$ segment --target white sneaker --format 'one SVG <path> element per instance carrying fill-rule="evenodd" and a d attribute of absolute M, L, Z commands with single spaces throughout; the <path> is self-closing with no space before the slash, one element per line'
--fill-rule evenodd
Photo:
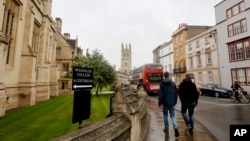
<path fill-rule="evenodd" d="M 186 131 L 187 130 L 191 129 L 191 125 L 189 123 L 186 127 Z"/>

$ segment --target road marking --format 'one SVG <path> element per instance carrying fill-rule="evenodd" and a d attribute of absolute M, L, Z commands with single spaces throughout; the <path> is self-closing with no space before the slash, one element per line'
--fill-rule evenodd
<path fill-rule="evenodd" d="M 200 100 L 198 101 L 201 102 L 215 105 L 224 106 L 228 106 L 241 105 L 250 105 L 248 104 L 239 103 L 237 104 L 220 104 L 206 101 Z"/>

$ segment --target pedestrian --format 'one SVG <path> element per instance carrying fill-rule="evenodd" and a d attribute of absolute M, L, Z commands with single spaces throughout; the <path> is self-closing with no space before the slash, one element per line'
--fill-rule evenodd
<path fill-rule="evenodd" d="M 143 81 L 143 79 L 141 79 L 140 78 L 139 83 L 137 86 L 136 90 L 137 92 L 140 88 L 144 88 L 145 91 L 146 89 L 146 87 Z"/>
<path fill-rule="evenodd" d="M 193 133 L 194 123 L 194 110 L 198 103 L 199 93 L 195 84 L 192 80 L 191 74 L 187 73 L 185 76 L 187 77 L 180 83 L 179 88 L 179 92 L 178 90 L 180 100 L 181 102 L 181 110 L 182 116 L 186 124 L 186 129 L 189 130 L 189 133 Z M 187 112 L 188 110 L 188 114 L 187 116 Z"/>
<path fill-rule="evenodd" d="M 168 112 L 169 112 L 170 116 L 174 129 L 175 133 L 175 137 L 179 137 L 178 126 L 175 114 L 175 106 L 177 102 L 177 97 L 178 97 L 176 89 L 176 85 L 169 77 L 169 72 L 164 72 L 164 77 L 165 77 L 162 81 L 160 85 L 160 89 L 159 94 L 158 104 L 161 109 L 163 109 L 163 113 L 164 125 L 165 126 L 163 130 L 166 135 L 170 134 L 169 133 Z"/>
<path fill-rule="evenodd" d="M 243 90 L 243 89 L 240 85 L 240 84 L 238 80 L 235 80 L 234 85 L 233 83 L 231 87 L 235 95 L 235 98 L 240 104 L 241 100 L 239 98 L 239 90 Z"/>

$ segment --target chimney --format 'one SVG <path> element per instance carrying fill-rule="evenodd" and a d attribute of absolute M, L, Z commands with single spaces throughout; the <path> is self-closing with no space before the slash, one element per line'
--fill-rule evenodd
<path fill-rule="evenodd" d="M 64 33 L 64 38 L 66 39 L 70 39 L 70 34 L 68 33 Z"/>
<path fill-rule="evenodd" d="M 56 24 L 57 25 L 55 25 L 57 30 L 61 33 L 61 30 L 62 22 L 61 18 L 58 18 L 58 16 L 55 20 Z"/>

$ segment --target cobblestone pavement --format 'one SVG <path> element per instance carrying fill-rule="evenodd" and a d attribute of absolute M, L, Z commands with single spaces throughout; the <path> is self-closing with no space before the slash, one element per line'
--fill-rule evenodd
<path fill-rule="evenodd" d="M 215 138 L 207 131 L 205 127 L 204 127 L 196 120 L 195 119 L 193 134 L 191 134 L 187 131 L 185 130 L 186 126 L 182 117 L 181 112 L 177 110 L 176 113 L 177 122 L 178 122 L 180 136 L 177 139 L 174 135 L 174 131 L 171 120 L 169 119 L 170 132 L 168 136 L 165 136 L 163 129 L 164 127 L 162 110 L 158 107 L 158 104 L 156 100 L 149 97 L 148 100 L 148 112 L 150 116 L 150 122 L 148 134 L 145 140 L 146 141 L 215 141 Z"/>

